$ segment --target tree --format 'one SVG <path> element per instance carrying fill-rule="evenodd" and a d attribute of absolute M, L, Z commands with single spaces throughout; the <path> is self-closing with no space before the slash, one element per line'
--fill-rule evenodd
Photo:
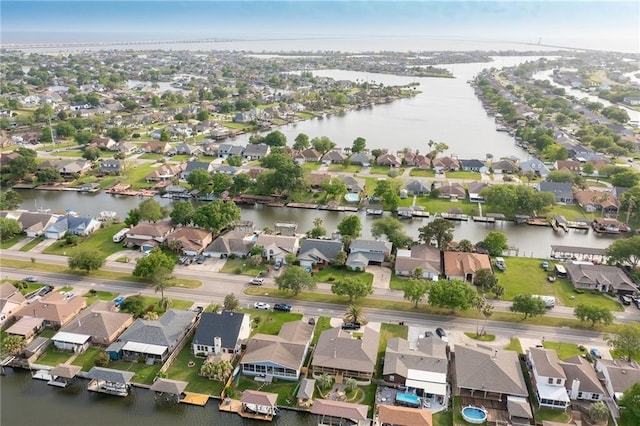
<path fill-rule="evenodd" d="M 346 183 L 342 179 L 336 178 L 330 179 L 325 179 L 321 186 L 326 194 L 328 200 L 332 199 L 336 199 L 341 200 L 344 195 L 348 193 L 348 189 Z"/>
<path fill-rule="evenodd" d="M 432 161 L 441 153 L 449 149 L 448 145 L 445 143 L 438 143 L 431 140 L 427 143 L 429 150 L 427 154 L 426 154 L 428 158 Z"/>
<path fill-rule="evenodd" d="M 204 109 L 199 111 L 196 117 L 198 121 L 206 121 L 210 118 L 210 114 L 206 109 L 205 111 Z"/>
<path fill-rule="evenodd" d="M 630 188 L 636 185 L 640 182 L 640 174 L 632 169 L 628 169 L 619 173 L 615 173 L 611 178 L 611 183 L 613 186 Z"/>
<path fill-rule="evenodd" d="M 606 253 L 610 260 L 616 263 L 626 264 L 630 265 L 632 269 L 636 269 L 636 268 L 640 262 L 640 234 L 632 237 L 619 239 L 610 244 L 606 251 Z"/>
<path fill-rule="evenodd" d="M 145 310 L 145 301 L 143 296 L 139 295 L 136 295 L 125 298 L 119 307 L 120 311 L 130 313 L 137 317 L 142 316 Z"/>
<path fill-rule="evenodd" d="M 139 208 L 134 208 L 130 209 L 124 221 L 125 224 L 130 227 L 136 226 L 140 221 L 141 220 Z"/>
<path fill-rule="evenodd" d="M 84 158 L 91 161 L 94 161 L 100 158 L 101 153 L 99 149 L 95 147 L 91 146 L 86 146 L 83 151 L 82 158 Z"/>
<path fill-rule="evenodd" d="M 248 174 L 244 173 L 239 173 L 233 177 L 233 182 L 231 187 L 230 192 L 235 195 L 240 194 L 247 190 L 247 189 L 251 187 L 252 183 L 252 178 Z"/>
<path fill-rule="evenodd" d="M 345 265 L 347 257 L 347 255 L 345 251 L 341 250 L 336 255 L 332 262 L 333 267 L 334 266 L 341 267 Z"/>
<path fill-rule="evenodd" d="M 356 379 L 349 377 L 344 382 L 344 388 L 347 393 L 351 393 L 358 387 Z"/>
<path fill-rule="evenodd" d="M 296 295 L 300 293 L 304 289 L 312 290 L 316 288 L 316 281 L 314 277 L 302 267 L 293 265 L 286 268 L 284 272 L 275 279 L 278 289 L 292 291 Z"/>
<path fill-rule="evenodd" d="M 294 140 L 293 149 L 299 150 L 303 150 L 307 149 L 310 145 L 309 136 L 303 133 L 299 133 Z"/>
<path fill-rule="evenodd" d="M 640 424 L 640 383 L 639 381 L 624 392 L 623 396 L 618 400 L 618 405 L 624 409 L 621 412 L 621 417 L 627 421 L 626 424 L 631 425 L 636 425 Z"/>
<path fill-rule="evenodd" d="M 595 171 L 595 167 L 593 163 L 590 162 L 585 164 L 582 167 L 582 172 L 586 175 L 592 175 Z"/>
<path fill-rule="evenodd" d="M 468 239 L 464 239 L 459 241 L 458 246 L 458 250 L 462 252 L 472 252 L 474 251 L 474 247 L 472 242 Z"/>
<path fill-rule="evenodd" d="M 63 121 L 56 125 L 56 135 L 63 138 L 71 138 L 75 136 L 77 131 L 75 127 L 70 123 L 65 121 Z"/>
<path fill-rule="evenodd" d="M 79 132 L 75 135 L 75 140 L 78 144 L 82 145 L 86 145 L 90 143 L 96 136 L 94 133 L 88 130 L 84 130 Z"/>
<path fill-rule="evenodd" d="M 179 224 L 184 226 L 188 225 L 192 223 L 192 218 L 195 210 L 192 203 L 189 201 L 179 201 L 174 204 L 170 214 L 170 219 L 173 224 Z"/>
<path fill-rule="evenodd" d="M 240 305 L 240 303 L 234 293 L 230 293 L 225 296 L 223 304 L 223 309 L 226 311 L 235 311 Z"/>
<path fill-rule="evenodd" d="M 331 388 L 333 384 L 333 378 L 327 373 L 323 373 L 316 379 L 317 381 L 318 386 L 320 389 L 327 390 Z"/>
<path fill-rule="evenodd" d="M 615 351 L 624 356 L 628 362 L 630 361 L 636 356 L 640 355 L 640 322 L 635 321 L 624 324 L 616 325 L 612 335 L 606 339 L 609 345 L 613 347 Z"/>
<path fill-rule="evenodd" d="M 517 294 L 513 300 L 513 304 L 510 309 L 513 313 L 514 312 L 524 313 L 524 319 L 528 318 L 529 316 L 533 317 L 537 316 L 542 315 L 546 312 L 546 303 L 541 299 L 533 296 L 529 294 Z"/>
<path fill-rule="evenodd" d="M 200 370 L 200 375 L 207 377 L 212 380 L 215 380 L 225 382 L 231 375 L 233 371 L 233 366 L 229 360 L 222 359 L 218 361 L 208 362 L 204 362 Z"/>
<path fill-rule="evenodd" d="M 343 318 L 345 322 L 350 322 L 354 323 L 363 324 L 366 320 L 366 315 L 362 307 L 358 305 L 351 304 L 347 309 Z"/>
<path fill-rule="evenodd" d="M 362 152 L 365 150 L 366 146 L 366 141 L 363 137 L 358 137 L 353 141 L 351 149 L 352 154 L 353 153 L 357 153 Z"/>
<path fill-rule="evenodd" d="M 281 131 L 276 130 L 271 132 L 264 137 L 263 143 L 272 147 L 286 146 L 287 140 L 285 135 Z"/>
<path fill-rule="evenodd" d="M 12 218 L 0 217 L 0 238 L 2 241 L 6 241 L 10 239 L 15 235 L 21 232 L 21 227 L 18 221 Z"/>
<path fill-rule="evenodd" d="M 211 181 L 212 177 L 207 170 L 198 168 L 192 171 L 187 175 L 186 180 L 192 189 L 200 191 L 205 193 L 209 192 L 209 184 Z"/>
<path fill-rule="evenodd" d="M 393 217 L 388 217 L 384 218 L 378 219 L 372 223 L 371 232 L 374 238 L 378 238 L 385 234 L 387 238 L 396 248 L 405 247 L 411 242 L 411 238 L 403 232 L 404 224 L 399 220 Z"/>
<path fill-rule="evenodd" d="M 421 241 L 428 244 L 433 240 L 435 240 L 440 251 L 443 252 L 447 250 L 449 245 L 453 238 L 453 231 L 455 227 L 451 222 L 437 217 L 437 219 L 418 229 L 420 242 Z"/>
<path fill-rule="evenodd" d="M 17 356 L 25 349 L 27 344 L 24 337 L 16 335 L 11 335 L 3 338 L 1 347 L 2 357 L 9 356 Z"/>
<path fill-rule="evenodd" d="M 39 182 L 47 183 L 51 183 L 58 182 L 62 180 L 60 173 L 56 168 L 51 167 L 47 167 L 37 171 L 36 175 Z"/>
<path fill-rule="evenodd" d="M 324 228 L 322 219 L 318 217 L 314 219 L 313 224 L 314 222 L 314 226 L 308 233 L 309 237 L 314 238 L 318 238 L 324 236 L 327 232 L 326 228 Z"/>
<path fill-rule="evenodd" d="M 505 234 L 501 232 L 497 231 L 490 231 L 484 239 L 476 245 L 485 248 L 489 251 L 490 256 L 500 256 L 505 249 L 506 251 L 509 247 L 507 243 L 507 238 Z"/>
<path fill-rule="evenodd" d="M 160 205 L 155 199 L 151 198 L 147 198 L 138 205 L 140 220 L 143 220 L 151 222 L 156 222 L 168 216 L 168 209 Z"/>
<path fill-rule="evenodd" d="M 490 290 L 498 283 L 498 280 L 490 269 L 485 268 L 477 271 L 474 277 L 473 284 L 477 286 L 481 287 L 483 292 L 487 289 Z"/>
<path fill-rule="evenodd" d="M 79 269 L 87 272 L 100 269 L 104 265 L 106 258 L 99 249 L 83 249 L 79 248 L 74 250 L 68 261 L 68 265 L 70 269 Z"/>
<path fill-rule="evenodd" d="M 578 304 L 574 309 L 574 316 L 575 316 L 582 321 L 591 321 L 591 327 L 594 327 L 597 322 L 600 322 L 606 325 L 612 324 L 614 317 L 610 310 L 605 306 L 596 305 L 592 304 Z"/>
<path fill-rule="evenodd" d="M 356 238 L 360 236 L 362 226 L 360 218 L 358 215 L 350 215 L 343 218 L 338 225 L 337 228 L 341 236 L 348 236 L 352 238 Z"/>
<path fill-rule="evenodd" d="M 19 207 L 23 200 L 21 195 L 17 192 L 13 190 L 9 190 L 5 192 L 0 192 L 0 210 L 14 210 Z"/>
<path fill-rule="evenodd" d="M 160 305 L 163 311 L 166 311 L 168 304 L 168 299 L 165 298 L 164 294 L 164 290 L 170 286 L 171 286 L 171 280 L 173 277 L 170 270 L 164 267 L 155 268 L 149 277 L 149 281 L 150 281 L 155 292 L 160 292 L 161 296 Z"/>
<path fill-rule="evenodd" d="M 233 201 L 224 202 L 220 200 L 215 200 L 215 201 L 199 206 L 195 211 L 193 215 L 193 221 L 195 225 L 202 227 L 216 233 L 225 228 L 233 222 L 241 219 L 240 210 Z"/>
<path fill-rule="evenodd" d="M 465 310 L 471 308 L 474 304 L 477 297 L 477 292 L 473 287 L 464 281 L 454 280 L 440 280 L 433 283 L 429 292 L 429 304 L 435 306 L 451 309 L 453 312 L 457 309 Z"/>
<path fill-rule="evenodd" d="M 316 137 L 311 140 L 311 144 L 313 147 L 315 149 L 323 155 L 324 155 L 337 145 L 326 136 L 321 137 Z"/>
<path fill-rule="evenodd" d="M 588 412 L 588 416 L 594 423 L 603 422 L 609 418 L 609 409 L 603 401 L 598 401 L 590 405 Z M 640 422 L 640 416 L 639 419 Z"/>
<path fill-rule="evenodd" d="M 110 358 L 106 351 L 100 351 L 96 356 L 95 361 L 95 365 L 99 367 L 107 367 L 110 361 Z M 120 309 L 122 310 L 122 306 Z"/>
<path fill-rule="evenodd" d="M 126 138 L 129 134 L 129 130 L 121 127 L 115 127 L 108 129 L 106 132 L 106 136 L 111 137 L 114 141 L 118 142 Z"/>
<path fill-rule="evenodd" d="M 243 160 L 242 156 L 238 155 L 233 155 L 229 157 L 228 156 L 227 160 L 227 164 L 234 167 L 238 167 L 242 166 L 243 162 Z"/>
<path fill-rule="evenodd" d="M 427 281 L 420 279 L 410 279 L 403 284 L 404 299 L 409 301 L 414 302 L 416 309 L 418 307 L 418 303 L 424 298 L 429 290 L 429 284 Z"/>
<path fill-rule="evenodd" d="M 213 175 L 211 180 L 212 184 L 212 189 L 215 194 L 220 194 L 230 189 L 234 182 L 233 177 L 225 173 L 217 173 Z"/>
<path fill-rule="evenodd" d="M 160 249 L 158 248 L 153 248 L 147 256 L 139 257 L 136 262 L 136 265 L 132 273 L 133 276 L 143 278 L 150 278 L 158 268 L 166 270 L 169 274 L 172 273 L 175 266 L 174 260 Z"/>
<path fill-rule="evenodd" d="M 488 303 L 485 297 L 481 296 L 476 299 L 476 309 L 479 315 L 483 315 L 484 319 L 483 325 L 481 330 L 476 329 L 476 336 L 478 337 L 484 335 L 486 326 L 488 320 L 492 315 L 494 311 L 494 306 Z"/>
<path fill-rule="evenodd" d="M 332 284 L 331 288 L 331 292 L 339 296 L 345 295 L 349 296 L 349 301 L 350 303 L 357 299 L 365 297 L 373 293 L 372 282 L 366 282 L 358 278 L 352 277 L 348 277 L 343 279 L 339 280 Z"/>

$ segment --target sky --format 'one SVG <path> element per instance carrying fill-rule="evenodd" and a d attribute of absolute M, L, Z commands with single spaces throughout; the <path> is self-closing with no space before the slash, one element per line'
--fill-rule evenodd
<path fill-rule="evenodd" d="M 560 1 L 544 0 L 530 1 L 474 0 L 470 1 L 442 0 L 331 0 L 315 1 L 307 0 L 287 1 L 253 0 L 218 1 L 214 0 L 160 1 L 103 1 L 83 0 L 61 1 L 1 0 L 0 7 L 2 33 L 25 32 L 43 33 L 80 32 L 162 34 L 169 40 L 176 35 L 191 37 L 233 37 L 290 36 L 321 37 L 382 35 L 387 36 L 412 36 L 537 42 L 539 37 L 545 40 L 573 40 L 584 44 L 596 39 L 622 40 L 632 50 L 640 52 L 640 2 L 623 0 L 597 1 Z"/>

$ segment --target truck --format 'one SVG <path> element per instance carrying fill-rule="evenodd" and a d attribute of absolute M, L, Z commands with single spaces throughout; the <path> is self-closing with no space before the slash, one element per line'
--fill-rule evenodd
<path fill-rule="evenodd" d="M 119 231 L 114 235 L 112 239 L 114 243 L 118 243 L 123 241 L 125 239 L 127 232 L 131 229 L 127 228 L 123 228 L 123 229 Z"/>
<path fill-rule="evenodd" d="M 532 295 L 532 297 L 540 299 L 544 301 L 547 309 L 551 309 L 551 308 L 555 307 L 555 303 L 556 301 L 555 297 L 551 296 L 541 295 Z"/>

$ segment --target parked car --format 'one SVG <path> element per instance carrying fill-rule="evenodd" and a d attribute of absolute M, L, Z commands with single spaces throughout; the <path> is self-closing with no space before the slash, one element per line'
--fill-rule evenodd
<path fill-rule="evenodd" d="M 256 278 L 258 277 L 254 278 L 250 281 L 250 284 L 254 285 L 258 285 L 259 286 L 263 284 L 264 280 L 263 278 Z"/>
<path fill-rule="evenodd" d="M 125 299 L 125 297 L 123 296 L 119 296 L 114 299 L 114 304 L 116 307 L 120 307 L 120 306 L 123 302 Z"/>
<path fill-rule="evenodd" d="M 498 270 L 504 271 L 507 269 L 506 264 L 504 258 L 500 257 L 496 257 L 495 261 L 495 265 Z"/>
<path fill-rule="evenodd" d="M 632 301 L 631 297 L 624 295 L 620 295 L 620 299 L 621 303 L 625 306 L 627 306 L 631 305 Z"/>
<path fill-rule="evenodd" d="M 276 303 L 273 308 L 275 312 L 276 311 L 289 312 L 292 310 L 292 306 L 287 304 L 281 303 Z"/>
<path fill-rule="evenodd" d="M 43 287 L 38 291 L 38 295 L 41 296 L 41 297 L 46 295 L 52 291 L 53 291 L 54 287 L 50 285 L 47 285 Z"/>
<path fill-rule="evenodd" d="M 204 255 L 200 255 L 197 259 L 197 263 L 199 264 L 203 264 L 205 262 L 206 258 Z"/>
<path fill-rule="evenodd" d="M 198 313 L 202 313 L 204 311 L 204 307 L 200 305 L 196 305 L 196 306 L 190 309 L 192 311 Z"/>
<path fill-rule="evenodd" d="M 595 348 L 591 348 L 589 352 L 592 357 L 599 359 L 601 358 L 601 354 L 599 350 L 600 349 Z"/>
<path fill-rule="evenodd" d="M 358 330 L 361 328 L 361 324 L 356 322 L 357 323 L 351 322 L 345 322 L 347 323 L 343 323 L 341 328 L 344 330 Z"/>
<path fill-rule="evenodd" d="M 254 308 L 259 309 L 268 310 L 271 308 L 270 304 L 263 302 L 255 302 L 254 304 Z"/>
<path fill-rule="evenodd" d="M 38 279 L 32 276 L 28 276 L 23 279 L 23 280 L 27 282 L 37 282 L 38 280 Z"/>
<path fill-rule="evenodd" d="M 280 261 L 276 261 L 274 265 L 274 270 L 279 270 L 281 268 L 282 264 Z"/>

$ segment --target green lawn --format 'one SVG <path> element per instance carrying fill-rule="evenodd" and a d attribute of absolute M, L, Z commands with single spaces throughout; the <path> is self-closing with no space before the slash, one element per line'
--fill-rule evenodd
<path fill-rule="evenodd" d="M 453 396 L 453 424 L 457 426 L 460 425 L 473 425 L 470 423 L 465 421 L 462 416 L 461 411 L 461 397 L 459 396 Z"/>
<path fill-rule="evenodd" d="M 58 351 L 52 343 L 44 353 L 35 363 L 52 366 L 57 366 L 58 364 L 66 362 L 74 353 L 68 352 Z"/>
<path fill-rule="evenodd" d="M 138 189 L 152 187 L 153 183 L 146 182 L 145 177 L 156 169 L 153 164 L 149 163 L 140 163 L 135 165 L 132 169 L 128 177 L 122 177 L 121 182 L 125 184 L 131 184 L 133 189 Z"/>
<path fill-rule="evenodd" d="M 0 242 L 0 249 L 1 249 L 5 250 L 10 248 L 18 242 L 22 240 L 26 236 L 23 234 L 18 234 L 5 241 Z"/>
<path fill-rule="evenodd" d="M 314 334 L 313 338 L 311 342 L 311 346 L 315 346 L 322 332 L 331 328 L 330 321 L 330 317 L 323 316 L 316 319 L 316 325 L 314 330 Z"/>
<path fill-rule="evenodd" d="M 21 246 L 20 251 L 24 252 L 28 252 L 45 239 L 44 237 L 36 237 L 34 238 L 22 247 Z"/>
<path fill-rule="evenodd" d="M 303 171 L 304 172 L 309 172 L 314 171 L 319 169 L 322 164 L 319 162 L 306 162 L 302 164 L 301 163 L 301 167 Z"/>
<path fill-rule="evenodd" d="M 373 283 L 373 274 L 367 272 L 363 272 L 353 271 L 347 269 L 341 268 L 336 268 L 332 266 L 325 266 L 322 270 L 313 272 L 314 276 L 318 282 L 327 283 L 331 283 L 338 280 L 346 278 L 357 278 L 364 282 L 369 283 Z"/>
<path fill-rule="evenodd" d="M 255 266 L 250 262 L 246 259 L 235 258 L 237 259 L 228 259 L 225 263 L 220 272 L 229 273 L 238 273 L 238 269 L 242 275 L 247 275 L 253 277 L 257 276 L 261 271 L 267 270 L 267 265 L 263 264 Z"/>
<path fill-rule="evenodd" d="M 409 279 L 410 278 L 402 277 L 398 277 L 393 270 L 391 275 L 390 282 L 390 288 L 394 290 L 403 290 L 405 284 Z"/>
<path fill-rule="evenodd" d="M 389 339 L 397 337 L 407 339 L 408 331 L 408 327 L 403 325 L 386 323 L 382 323 L 380 331 L 380 338 L 378 348 L 378 352 L 376 378 L 382 378 L 382 372 L 384 355 L 386 350 L 387 343 Z"/>
<path fill-rule="evenodd" d="M 259 333 L 271 335 L 277 335 L 279 332 L 283 324 L 287 322 L 299 320 L 302 318 L 302 314 L 287 312 L 270 311 L 254 309 L 243 309 L 240 311 L 251 315 L 252 325 L 254 328 L 251 335 Z"/>
<path fill-rule="evenodd" d="M 362 170 L 362 166 L 358 165 L 352 164 L 346 166 L 342 164 L 331 164 L 327 169 L 331 172 L 356 173 L 358 173 Z"/>
<path fill-rule="evenodd" d="M 164 156 L 164 155 L 156 153 L 143 153 L 145 154 L 141 154 L 138 158 L 142 160 L 159 160 L 165 157 Z"/>
<path fill-rule="evenodd" d="M 586 219 L 590 221 L 595 217 L 593 213 L 588 213 L 583 210 L 577 205 L 565 205 L 555 204 L 551 206 L 538 213 L 550 218 L 559 215 L 564 216 L 567 220 Z"/>
<path fill-rule="evenodd" d="M 64 238 L 47 247 L 43 252 L 47 254 L 62 255 L 66 253 L 69 255 L 78 249 L 91 250 L 97 250 L 105 256 L 111 255 L 125 249 L 122 244 L 114 243 L 112 238 L 117 232 L 126 227 L 126 224 L 110 224 L 99 229 L 92 235 L 85 237 L 80 237 L 77 246 L 73 246 L 67 245 Z"/>
<path fill-rule="evenodd" d="M 88 292 L 83 295 L 87 300 L 87 307 L 99 300 L 106 301 L 111 301 L 119 295 L 115 293 L 104 291 L 94 291 L 96 293 Z"/>
<path fill-rule="evenodd" d="M 239 375 L 234 382 L 236 391 L 241 392 L 247 389 L 256 390 L 278 394 L 277 405 L 282 406 L 295 406 L 296 402 L 295 393 L 297 391 L 298 381 L 291 381 L 274 379 L 274 382 L 270 384 L 266 384 L 263 382 L 258 382 L 249 376 Z"/>
<path fill-rule="evenodd" d="M 424 207 L 424 210 L 432 214 L 437 213 L 446 213 L 453 208 L 462 209 L 463 214 L 472 215 L 478 215 L 478 208 L 476 203 L 471 203 L 465 200 L 461 200 L 456 202 L 453 202 L 447 199 L 435 198 L 427 196 L 418 196 L 416 199 L 416 205 Z M 399 206 L 406 207 L 413 205 L 413 196 L 400 200 Z"/>
<path fill-rule="evenodd" d="M 44 284 L 31 282 L 24 281 L 22 282 L 23 284 L 21 285 L 26 285 L 26 287 L 20 289 L 20 292 L 24 295 L 25 295 L 29 294 L 38 290 L 44 286 Z"/>
<path fill-rule="evenodd" d="M 506 350 L 510 350 L 515 351 L 520 354 L 524 353 L 520 342 L 518 338 L 514 337 L 510 337 L 510 343 L 506 346 L 503 348 Z"/>
<path fill-rule="evenodd" d="M 51 328 L 46 328 L 39 333 L 39 337 L 49 338 L 49 339 L 53 337 L 57 332 L 57 331 Z"/>
<path fill-rule="evenodd" d="M 552 284 L 556 298 L 560 299 L 564 305 L 573 307 L 583 303 L 599 305 L 604 306 L 613 311 L 624 311 L 624 309 L 620 303 L 615 299 L 613 299 L 598 291 L 586 291 L 582 294 L 576 293 L 572 284 L 568 279 L 559 279 Z"/>
<path fill-rule="evenodd" d="M 453 426 L 453 415 L 451 411 L 443 411 L 445 412 L 440 412 L 432 415 L 433 424 L 433 426 Z"/>
<path fill-rule="evenodd" d="M 214 381 L 198 375 L 199 371 L 204 359 L 196 357 L 191 351 L 191 340 L 184 348 L 183 348 L 167 371 L 167 378 L 175 380 L 185 381 L 189 383 L 186 389 L 187 391 L 215 396 L 219 396 L 224 388 L 224 383 L 219 381 Z M 196 364 L 192 367 L 189 367 L 189 362 Z"/>
<path fill-rule="evenodd" d="M 446 172 L 446 178 L 454 179 L 480 180 L 482 175 L 478 172 L 464 171 L 456 171 L 454 172 Z"/>
<path fill-rule="evenodd" d="M 468 337 L 475 340 L 485 342 L 495 341 L 495 335 L 489 334 L 485 334 L 481 336 L 477 337 L 475 332 L 465 332 L 464 334 Z"/>
<path fill-rule="evenodd" d="M 394 170 L 399 173 L 402 169 L 392 169 L 391 167 L 387 166 L 378 165 L 374 165 L 370 167 L 370 174 L 378 174 L 387 176 L 392 170 Z"/>
<path fill-rule="evenodd" d="M 78 356 L 72 363 L 72 365 L 81 366 L 83 371 L 88 372 L 95 364 L 95 359 L 99 353 L 103 351 L 102 349 L 94 347 L 89 347 L 85 353 Z"/>
<path fill-rule="evenodd" d="M 161 364 L 147 365 L 142 363 L 123 361 L 110 361 L 107 368 L 133 372 L 136 373 L 132 380 L 133 382 L 145 384 L 152 384 L 161 367 Z"/>
<path fill-rule="evenodd" d="M 555 350 L 559 358 L 563 360 L 574 356 L 579 355 L 585 354 L 585 352 L 580 350 L 576 344 L 561 342 L 543 341 L 543 346 L 547 349 L 551 349 Z"/>
<path fill-rule="evenodd" d="M 411 168 L 409 175 L 412 177 L 435 177 L 435 173 L 434 171 L 429 169 L 425 169 L 413 168 L 412 170 Z"/>
<path fill-rule="evenodd" d="M 153 305 L 153 311 L 157 313 L 161 316 L 163 313 L 159 305 L 161 298 L 159 297 L 145 296 L 143 295 L 145 307 L 149 307 Z M 193 305 L 193 302 L 185 300 L 177 299 L 170 299 L 171 303 L 169 309 L 185 310 L 189 308 Z"/>

